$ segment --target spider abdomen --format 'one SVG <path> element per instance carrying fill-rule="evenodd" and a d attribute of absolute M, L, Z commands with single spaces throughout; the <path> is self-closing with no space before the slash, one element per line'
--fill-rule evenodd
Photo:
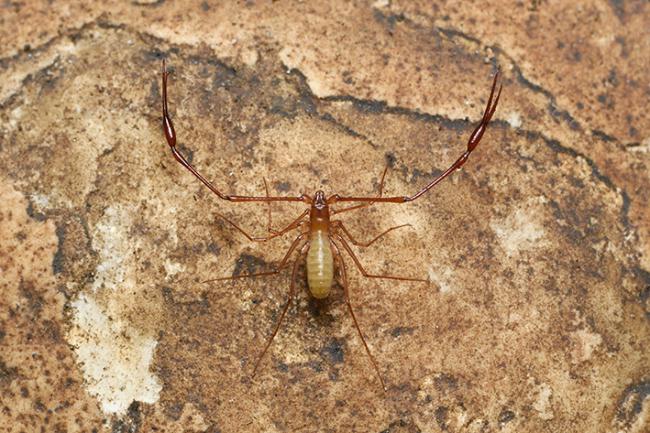
<path fill-rule="evenodd" d="M 318 230 L 312 233 L 310 243 L 309 250 L 307 254 L 306 264 L 308 284 L 311 294 L 314 298 L 321 299 L 326 298 L 329 294 L 332 285 L 334 272 L 333 257 L 327 232 L 322 230 Z"/>

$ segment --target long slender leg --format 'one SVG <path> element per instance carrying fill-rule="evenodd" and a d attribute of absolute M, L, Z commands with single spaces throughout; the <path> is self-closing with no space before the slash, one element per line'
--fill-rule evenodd
<path fill-rule="evenodd" d="M 198 172 L 180 152 L 176 145 L 176 135 L 171 118 L 168 111 L 167 87 L 168 73 L 166 66 L 166 62 L 163 58 L 162 65 L 162 104 L 163 126 L 164 133 L 169 146 L 175 159 L 215 194 L 222 199 L 235 202 L 252 202 L 256 201 L 265 202 L 272 202 L 276 201 L 289 202 L 294 202 L 299 201 L 307 203 L 311 203 L 311 198 L 305 194 L 295 197 L 260 197 L 246 196 L 228 195 L 224 194 Z"/>
<path fill-rule="evenodd" d="M 254 377 L 263 358 L 271 344 L 277 333 L 285 316 L 289 306 L 293 299 L 295 295 L 295 282 L 297 273 L 298 265 L 300 261 L 303 257 L 305 253 L 305 249 L 308 245 L 306 242 L 305 245 L 301 248 L 301 252 L 299 256 L 295 261 L 293 267 L 288 298 L 286 303 L 282 310 L 280 317 L 271 336 L 267 342 L 255 365 L 253 370 L 252 377 Z"/>
<path fill-rule="evenodd" d="M 338 241 L 343 247 L 351 257 L 362 275 L 369 278 L 386 279 L 405 281 L 428 282 L 428 280 L 424 279 L 417 278 L 387 275 L 371 274 L 366 271 L 363 267 L 358 259 L 344 238 L 337 234 L 333 234 L 332 237 Z"/>
<path fill-rule="evenodd" d="M 331 209 L 331 215 L 339 214 L 345 212 L 351 211 L 371 206 L 375 202 L 368 202 L 340 209 Z M 377 198 L 381 198 L 383 194 L 383 190 L 385 177 L 388 169 L 388 164 L 384 169 L 381 178 Z"/>
<path fill-rule="evenodd" d="M 404 227 L 411 227 L 411 224 L 404 224 L 392 227 L 386 230 L 378 235 L 369 242 L 360 242 L 354 239 L 348 230 L 344 225 L 342 221 L 331 221 L 335 229 L 340 228 L 345 234 L 348 238 L 355 246 L 368 247 L 376 241 L 388 233 L 394 230 Z"/>
<path fill-rule="evenodd" d="M 289 248 L 287 252 L 280 263 L 277 268 L 272 271 L 268 271 L 257 273 L 248 274 L 232 276 L 228 277 L 221 277 L 204 281 L 204 283 L 218 281 L 239 279 L 242 278 L 247 278 L 261 276 L 266 276 L 278 274 L 282 269 L 286 267 L 289 258 L 298 245 L 307 235 L 307 233 L 301 233 L 292 243 Z"/>
<path fill-rule="evenodd" d="M 264 242 L 269 240 L 280 236 L 295 228 L 299 227 L 303 219 L 309 214 L 309 209 L 306 209 L 303 213 L 298 216 L 295 220 L 283 229 L 265 237 L 255 237 L 249 234 L 234 222 L 223 215 L 215 211 L 215 214 L 227 222 L 231 225 L 248 239 L 255 242 Z"/>
<path fill-rule="evenodd" d="M 366 352 L 375 370 L 384 391 L 387 391 L 387 388 L 375 360 L 363 335 L 352 307 L 350 296 L 345 264 L 338 248 L 334 242 L 331 243 L 334 254 L 334 257 L 338 264 L 343 286 L 346 303 L 358 334 L 364 346 Z"/>
<path fill-rule="evenodd" d="M 373 203 L 378 202 L 403 203 L 412 201 L 420 197 L 452 173 L 462 167 L 468 159 L 472 151 L 476 148 L 484 134 L 490 121 L 496 110 L 502 89 L 502 85 L 500 86 L 495 98 L 494 98 L 499 71 L 495 75 L 490 94 L 483 116 L 479 124 L 472 133 L 468 141 L 466 150 L 450 167 L 419 191 L 411 196 L 381 197 L 342 197 L 338 195 L 331 196 L 328 200 L 330 204 L 338 202 L 369 202 Z"/>
<path fill-rule="evenodd" d="M 272 234 L 276 234 L 279 232 L 278 231 L 272 228 L 272 204 L 273 203 L 269 202 L 267 204 L 268 208 L 268 212 L 267 229 L 268 233 Z M 266 196 L 268 197 L 270 196 L 267 182 L 265 178 L 263 178 L 265 188 Z"/>

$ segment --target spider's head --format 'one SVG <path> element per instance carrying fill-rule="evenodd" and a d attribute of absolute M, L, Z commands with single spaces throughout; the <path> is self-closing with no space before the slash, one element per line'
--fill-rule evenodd
<path fill-rule="evenodd" d="M 327 205 L 327 200 L 325 196 L 325 194 L 322 190 L 318 190 L 315 194 L 313 201 L 313 206 L 317 209 L 323 209 L 328 206 Z"/>

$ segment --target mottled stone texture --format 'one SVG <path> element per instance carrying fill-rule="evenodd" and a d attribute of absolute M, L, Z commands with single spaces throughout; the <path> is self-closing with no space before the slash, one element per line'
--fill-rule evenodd
<path fill-rule="evenodd" d="M 207 2 L 5 2 L 0 10 L 0 430 L 12 432 L 110 431 L 115 432 L 647 432 L 650 428 L 650 191 L 650 7 L 647 1 L 523 2 L 508 1 L 488 3 L 408 1 L 328 2 Z M 254 245 L 216 214 L 222 214 L 258 235 L 266 232 L 267 206 L 220 202 L 172 159 L 160 129 L 160 62 L 165 56 L 170 64 L 170 103 L 182 151 L 225 192 L 264 195 L 264 177 L 272 194 L 312 193 L 317 189 L 344 194 L 376 194 L 382 168 L 388 163 L 386 194 L 413 193 L 458 157 L 485 104 L 492 76 L 500 66 L 505 87 L 495 118 L 482 143 L 463 170 L 411 205 L 380 205 L 340 216 L 359 239 L 368 239 L 394 224 L 411 224 L 358 253 L 368 271 L 428 277 L 428 284 L 363 279 L 350 260 L 352 304 L 389 388 L 383 393 L 346 309 L 339 284 L 325 305 L 309 301 L 300 269 L 297 300 L 254 380 L 250 370 L 277 321 L 289 287 L 289 272 L 269 278 L 203 283 L 210 278 L 268 270 L 281 259 L 292 238 Z M 272 205 L 275 228 L 301 213 L 301 205 Z"/>

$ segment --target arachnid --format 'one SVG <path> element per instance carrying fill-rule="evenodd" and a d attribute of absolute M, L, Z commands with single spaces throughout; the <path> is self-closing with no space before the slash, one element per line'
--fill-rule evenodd
<path fill-rule="evenodd" d="M 312 196 L 304 194 L 299 196 L 269 196 L 267 188 L 267 196 L 244 196 L 224 194 L 198 172 L 180 152 L 176 145 L 176 134 L 168 112 L 167 89 L 168 73 L 163 59 L 162 72 L 162 103 L 163 127 L 166 139 L 176 160 L 221 199 L 233 202 L 303 202 L 307 207 L 296 219 L 284 228 L 265 237 L 256 237 L 249 234 L 232 221 L 222 216 L 226 221 L 250 240 L 256 242 L 265 242 L 296 229 L 299 233 L 274 271 L 223 278 L 219 280 L 275 274 L 288 266 L 292 266 L 291 281 L 287 300 L 271 336 L 259 356 L 253 370 L 254 375 L 278 331 L 289 306 L 295 295 L 295 282 L 299 263 L 306 258 L 306 265 L 308 285 L 311 296 L 320 299 L 328 297 L 334 278 L 335 265 L 338 266 L 346 303 L 357 331 L 384 390 L 386 386 L 358 324 L 350 299 L 346 267 L 342 254 L 347 253 L 364 277 L 411 281 L 427 281 L 419 279 L 390 275 L 368 274 L 351 248 L 349 243 L 359 246 L 367 247 L 389 232 L 404 226 L 398 226 L 390 228 L 366 243 L 355 241 L 341 220 L 331 219 L 335 215 L 363 208 L 376 203 L 404 203 L 416 200 L 452 173 L 464 165 L 472 151 L 477 147 L 497 107 L 502 88 L 501 85 L 495 95 L 499 73 L 495 74 L 489 98 L 482 119 L 469 137 L 466 151 L 446 170 L 413 195 L 384 197 L 382 193 L 386 168 L 382 175 L 378 195 L 373 197 L 341 196 L 337 194 L 326 196 L 324 192 L 319 190 Z M 291 265 L 290 260 L 294 252 L 297 256 Z M 353 203 L 346 206 L 342 203 Z"/>

